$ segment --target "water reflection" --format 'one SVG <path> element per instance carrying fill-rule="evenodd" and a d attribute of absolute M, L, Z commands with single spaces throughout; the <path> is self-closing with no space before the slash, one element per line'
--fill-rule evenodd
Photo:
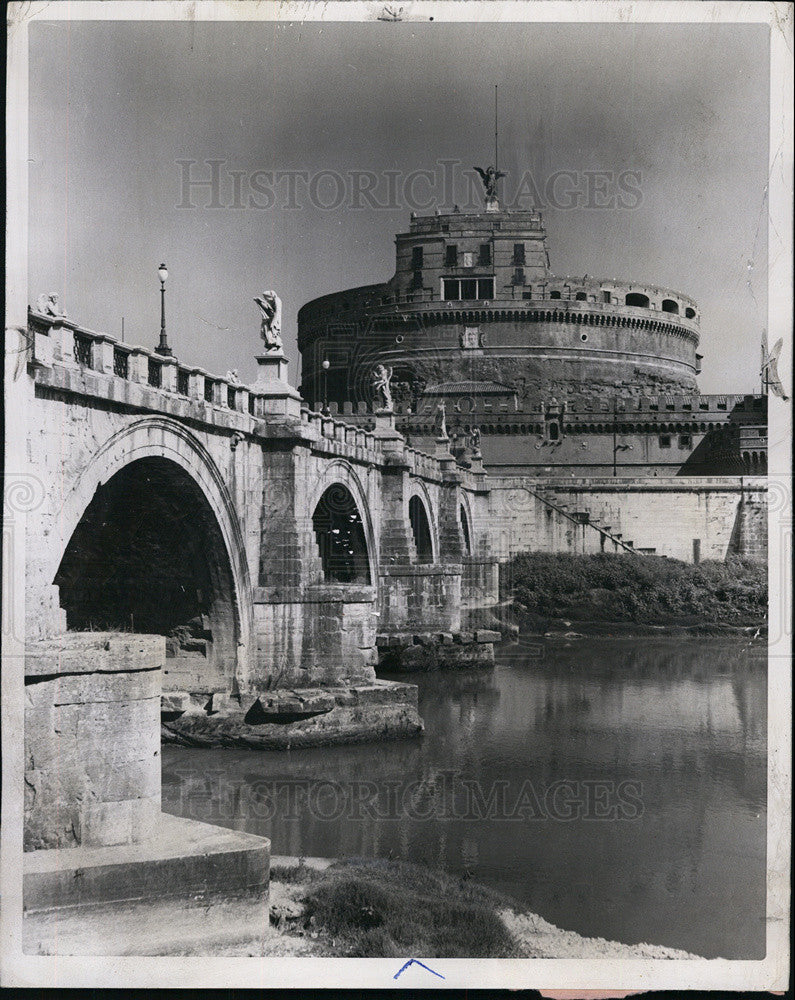
<path fill-rule="evenodd" d="M 164 809 L 269 836 L 276 854 L 399 857 L 464 872 L 513 896 L 562 927 L 628 942 L 647 941 L 684 948 L 709 957 L 758 958 L 764 954 L 766 777 L 766 664 L 762 648 L 714 640 L 599 639 L 521 643 L 502 649 L 496 669 L 406 677 L 419 685 L 425 736 L 401 742 L 278 753 L 164 749 Z M 634 787 L 643 814 L 630 820 L 612 808 L 622 787 Z M 537 797 L 540 808 L 516 809 L 523 789 Z"/>

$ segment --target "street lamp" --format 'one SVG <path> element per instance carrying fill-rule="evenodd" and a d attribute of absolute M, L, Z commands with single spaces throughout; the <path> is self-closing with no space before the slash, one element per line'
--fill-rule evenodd
<path fill-rule="evenodd" d="M 172 351 L 167 342 L 166 336 L 165 319 L 165 283 L 168 276 L 168 271 L 165 264 L 161 264 L 158 269 L 158 273 L 161 284 L 161 316 L 160 339 L 158 346 L 155 349 L 155 353 L 164 356 L 172 356 Z"/>
<path fill-rule="evenodd" d="M 322 363 L 323 375 L 323 406 L 322 411 L 325 416 L 329 413 L 328 403 L 327 382 L 328 371 L 330 367 L 330 361 L 325 357 Z"/>

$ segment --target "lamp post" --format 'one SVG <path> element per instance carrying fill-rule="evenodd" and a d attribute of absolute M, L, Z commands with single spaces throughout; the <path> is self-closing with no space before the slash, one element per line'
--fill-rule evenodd
<path fill-rule="evenodd" d="M 325 357 L 322 363 L 323 375 L 323 406 L 322 411 L 325 416 L 329 413 L 328 403 L 327 382 L 328 371 L 330 367 L 330 361 Z"/>
<path fill-rule="evenodd" d="M 172 356 L 172 351 L 167 342 L 166 336 L 165 319 L 165 283 L 168 276 L 168 271 L 165 264 L 161 264 L 158 269 L 158 273 L 161 284 L 161 315 L 160 338 L 158 346 L 155 349 L 155 353 L 164 356 Z"/>

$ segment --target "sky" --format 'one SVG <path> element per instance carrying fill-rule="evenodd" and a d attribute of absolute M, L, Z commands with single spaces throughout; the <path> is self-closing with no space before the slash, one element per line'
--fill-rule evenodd
<path fill-rule="evenodd" d="M 507 172 L 502 195 L 515 198 L 522 175 L 531 177 L 546 227 L 552 268 L 555 274 L 627 279 L 670 287 L 695 298 L 701 310 L 702 392 L 758 392 L 760 339 L 767 305 L 768 29 L 762 25 L 445 24 L 434 23 L 241 23 L 35 22 L 30 27 L 30 187 L 29 298 L 57 291 L 70 320 L 120 337 L 123 317 L 126 342 L 154 347 L 160 327 L 159 263 L 167 263 L 166 309 L 169 341 L 180 360 L 222 375 L 235 368 L 244 382 L 253 381 L 261 343 L 255 295 L 272 288 L 282 297 L 284 336 L 293 384 L 300 383 L 295 316 L 302 303 L 335 290 L 387 280 L 394 272 L 394 233 L 407 231 L 412 204 L 426 214 L 445 197 L 441 161 L 458 161 L 453 201 L 467 202 L 466 170 L 494 159 L 494 85 L 499 87 L 499 168 Z M 207 180 L 216 168 L 215 204 L 209 186 L 185 188 L 185 179 Z M 588 199 L 588 172 L 605 172 L 597 194 Z M 412 171 L 434 170 L 434 184 L 419 175 L 409 184 Z M 374 204 L 355 192 L 372 182 Z M 305 173 L 275 180 L 274 171 Z M 628 192 L 615 197 L 619 176 Z"/>

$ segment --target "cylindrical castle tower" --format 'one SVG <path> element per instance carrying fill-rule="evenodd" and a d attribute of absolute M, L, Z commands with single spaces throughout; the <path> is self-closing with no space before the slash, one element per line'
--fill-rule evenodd
<path fill-rule="evenodd" d="M 698 308 L 691 298 L 666 288 L 626 281 L 555 277 L 550 271 L 545 232 L 539 212 L 500 210 L 495 201 L 479 214 L 452 213 L 412 218 L 409 231 L 396 236 L 396 272 L 391 281 L 327 295 L 307 303 L 298 313 L 298 343 L 302 358 L 302 395 L 311 403 L 326 399 L 340 403 L 370 399 L 370 372 L 378 362 L 392 367 L 398 396 L 415 396 L 427 385 L 466 381 L 510 386 L 525 395 L 565 398 L 570 395 L 634 395 L 674 391 L 697 392 L 696 376 L 700 370 Z"/>

